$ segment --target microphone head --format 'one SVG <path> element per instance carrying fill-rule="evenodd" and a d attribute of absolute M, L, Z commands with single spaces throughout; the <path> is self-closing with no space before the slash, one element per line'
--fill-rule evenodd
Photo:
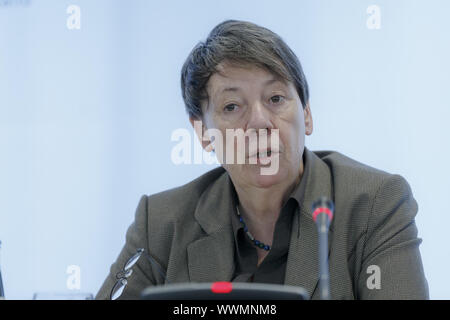
<path fill-rule="evenodd" d="M 329 218 L 329 221 L 331 221 L 333 217 L 334 207 L 333 201 L 323 196 L 317 200 L 313 202 L 312 207 L 313 216 L 313 220 L 316 221 L 318 214 L 323 213 L 327 214 Z"/>

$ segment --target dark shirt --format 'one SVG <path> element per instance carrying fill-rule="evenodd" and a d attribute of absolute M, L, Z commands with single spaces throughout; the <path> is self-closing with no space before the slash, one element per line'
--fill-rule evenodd
<path fill-rule="evenodd" d="M 261 283 L 284 284 L 285 273 L 290 240 L 292 220 L 294 214 L 300 213 L 299 208 L 302 203 L 305 191 L 307 174 L 309 170 L 309 165 L 305 160 L 305 156 L 303 156 L 304 170 L 301 180 L 293 190 L 288 199 L 283 206 L 275 225 L 272 245 L 269 252 L 259 266 L 257 266 L 258 259 L 257 254 L 257 250 L 264 250 L 256 247 L 245 232 L 237 214 L 237 207 L 239 200 L 234 187 L 232 192 L 234 205 L 231 219 L 235 243 L 235 262 L 236 266 L 232 281 L 237 282 L 256 282 Z"/>

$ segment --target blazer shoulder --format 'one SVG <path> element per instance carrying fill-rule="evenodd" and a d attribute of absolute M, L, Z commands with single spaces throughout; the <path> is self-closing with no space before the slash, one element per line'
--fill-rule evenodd
<path fill-rule="evenodd" d="M 153 194 L 148 196 L 147 206 L 147 210 L 152 217 L 161 215 L 164 219 L 177 220 L 184 214 L 194 212 L 199 200 L 201 196 L 206 190 L 209 187 L 225 173 L 225 168 L 219 167 L 205 173 L 197 178 L 181 186 L 177 187 Z"/>
<path fill-rule="evenodd" d="M 335 193 L 338 198 L 345 199 L 345 202 L 351 203 L 359 201 L 364 198 L 373 203 L 377 197 L 382 199 L 386 194 L 386 190 L 396 190 L 390 196 L 407 197 L 412 196 L 412 191 L 409 184 L 405 178 L 399 174 L 391 173 L 369 166 L 353 159 L 338 152 L 332 151 L 319 151 L 314 152 L 327 166 L 331 173 L 332 179 L 332 183 Z"/>
<path fill-rule="evenodd" d="M 394 176 L 398 176 L 362 163 L 339 152 L 333 151 L 315 151 L 314 153 L 324 162 L 326 163 L 332 173 L 334 182 L 342 184 L 351 184 L 359 188 L 362 186 L 369 186 L 378 187 L 382 184 L 384 180 L 388 179 Z"/>

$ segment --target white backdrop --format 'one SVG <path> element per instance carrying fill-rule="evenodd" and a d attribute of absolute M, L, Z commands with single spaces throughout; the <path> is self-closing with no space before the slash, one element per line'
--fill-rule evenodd
<path fill-rule="evenodd" d="M 310 85 L 314 132 L 305 142 L 311 150 L 337 150 L 362 162 L 389 172 L 401 174 L 407 179 L 419 204 L 419 213 L 416 220 L 423 243 L 421 251 L 432 299 L 450 299 L 447 272 L 450 266 L 450 255 L 445 236 L 450 219 L 445 207 L 449 191 L 450 174 L 446 165 L 450 154 L 449 139 L 450 94 L 447 88 L 450 81 L 449 2 L 444 0 L 387 0 L 223 1 L 0 0 L 0 239 L 3 243 L 1 265 L 6 295 L 10 299 L 30 299 L 35 292 L 97 292 L 124 242 L 126 229 L 133 220 L 135 209 L 141 194 L 150 194 L 186 183 L 214 166 L 204 165 L 174 165 L 169 157 L 176 142 L 171 141 L 171 133 L 178 128 L 190 128 L 181 97 L 180 69 L 190 50 L 218 23 L 231 18 L 251 21 L 266 27 L 279 34 L 300 58 Z M 69 290 L 67 268 L 71 265 L 80 266 L 80 289 Z M 375 4 L 375 11 L 367 10 Z"/>

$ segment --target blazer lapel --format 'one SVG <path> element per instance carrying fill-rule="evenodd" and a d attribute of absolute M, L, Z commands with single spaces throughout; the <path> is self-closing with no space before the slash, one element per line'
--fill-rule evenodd
<path fill-rule="evenodd" d="M 312 218 L 312 203 L 321 196 L 325 196 L 333 200 L 332 195 L 333 194 L 330 170 L 324 162 L 312 152 L 305 148 L 305 157 L 310 163 L 310 169 L 308 175 L 303 202 L 298 213 L 294 217 L 291 232 L 290 244 L 286 269 L 285 284 L 290 285 L 303 287 L 308 293 L 311 298 L 318 283 L 319 276 L 318 271 L 318 235 L 315 223 Z M 330 227 L 328 242 L 328 249 L 330 249 L 333 223 Z"/>
<path fill-rule="evenodd" d="M 202 194 L 195 212 L 195 216 L 202 229 L 206 232 L 205 236 L 189 244 L 187 249 L 189 276 L 191 282 L 201 282 L 230 281 L 234 271 L 234 242 L 230 216 L 231 212 L 236 209 L 233 206 L 233 200 L 231 192 L 231 181 L 224 169 L 224 173 Z"/>

